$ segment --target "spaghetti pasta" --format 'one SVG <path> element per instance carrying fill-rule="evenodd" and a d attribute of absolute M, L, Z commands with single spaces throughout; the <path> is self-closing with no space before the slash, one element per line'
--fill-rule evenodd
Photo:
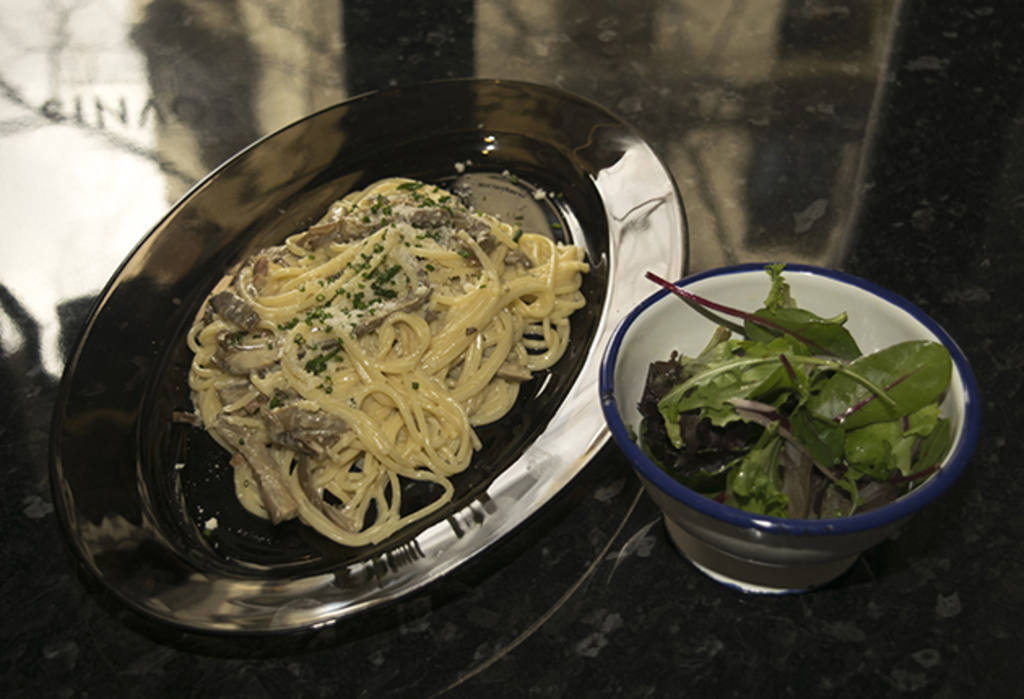
<path fill-rule="evenodd" d="M 581 248 L 559 243 L 466 207 L 454 195 L 438 187 L 405 178 L 389 178 L 339 199 L 315 225 L 249 257 L 215 288 L 202 307 L 188 336 L 193 355 L 189 381 L 197 414 L 210 434 L 232 455 L 237 495 L 246 509 L 275 523 L 295 517 L 346 547 L 378 543 L 406 525 L 437 510 L 453 497 L 452 476 L 466 469 L 479 442 L 473 428 L 499 420 L 514 404 L 521 383 L 560 360 L 570 339 L 570 315 L 585 304 L 579 285 L 588 268 Z M 403 508 L 403 496 L 411 483 L 419 483 L 415 506 Z"/>

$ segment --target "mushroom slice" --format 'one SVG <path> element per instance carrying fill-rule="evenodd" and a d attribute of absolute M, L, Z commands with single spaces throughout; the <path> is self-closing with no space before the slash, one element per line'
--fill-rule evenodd
<path fill-rule="evenodd" d="M 240 298 L 230 290 L 226 290 L 212 296 L 209 301 L 210 305 L 222 318 L 248 332 L 253 330 L 259 324 L 260 316 L 252 306 Z"/>
<path fill-rule="evenodd" d="M 309 411 L 293 405 L 263 411 L 263 417 L 268 429 L 268 437 L 274 443 L 309 454 L 322 454 L 324 449 L 336 443 L 349 428 L 343 419 L 323 410 Z"/>
<path fill-rule="evenodd" d="M 224 417 L 220 415 L 210 429 L 217 433 L 230 445 L 235 453 L 231 460 L 232 466 L 237 466 L 239 457 L 248 465 L 259 485 L 263 502 L 273 524 L 294 518 L 298 511 L 298 505 L 258 433 L 227 421 Z"/>
<path fill-rule="evenodd" d="M 522 383 L 526 382 L 532 379 L 532 373 L 525 367 L 514 362 L 506 361 L 499 367 L 495 373 L 496 377 L 515 382 Z"/>

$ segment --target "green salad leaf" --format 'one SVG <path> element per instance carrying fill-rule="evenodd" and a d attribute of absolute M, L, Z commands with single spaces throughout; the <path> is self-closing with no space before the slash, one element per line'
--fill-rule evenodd
<path fill-rule="evenodd" d="M 875 422 L 895 419 L 908 414 L 938 399 L 949 385 L 952 369 L 952 361 L 948 351 L 940 344 L 928 341 L 905 341 L 860 358 L 849 364 L 848 371 L 833 375 L 807 406 L 817 417 L 841 422 L 848 430 Z M 861 377 L 882 388 L 889 401 L 882 400 L 878 394 L 867 387 L 863 381 L 854 377 Z"/>
<path fill-rule="evenodd" d="M 645 453 L 680 482 L 716 500 L 758 514 L 807 518 L 843 516 L 891 501 L 932 474 L 951 446 L 952 432 L 949 421 L 941 416 L 940 403 L 952 376 L 952 360 L 946 347 L 934 342 L 912 339 L 864 356 L 846 327 L 846 313 L 826 319 L 799 307 L 783 274 L 784 265 L 766 266 L 771 285 L 762 308 L 750 313 L 700 298 L 649 273 L 648 277 L 676 293 L 707 317 L 720 313 L 744 319 L 742 326 L 723 320 L 700 355 L 692 358 L 673 353 L 668 361 L 652 362 L 639 408 L 644 417 L 636 436 Z"/>
<path fill-rule="evenodd" d="M 861 352 L 852 336 L 844 326 L 847 319 L 846 312 L 830 318 L 824 318 L 807 310 L 798 307 L 782 274 L 783 265 L 769 265 L 766 269 L 772 281 L 771 288 L 762 308 L 756 311 L 744 323 L 744 333 L 750 339 L 756 341 L 768 341 L 783 332 L 800 342 L 806 352 L 851 360 L 860 356 Z"/>
<path fill-rule="evenodd" d="M 787 515 L 789 505 L 787 496 L 782 492 L 782 480 L 779 466 L 783 445 L 776 428 L 769 427 L 765 429 L 760 438 L 744 456 L 734 462 L 733 468 L 728 472 L 725 503 L 754 513 L 783 517 Z"/>
<path fill-rule="evenodd" d="M 711 354 L 703 356 L 698 365 L 687 380 L 674 388 L 660 400 L 659 407 L 667 423 L 677 423 L 680 413 L 697 410 L 717 426 L 723 426 L 738 418 L 731 401 L 738 398 L 769 400 L 795 388 L 801 377 L 790 374 L 778 359 L 779 355 L 792 349 L 792 341 L 786 338 L 775 338 L 766 343 L 732 340 L 719 344 Z"/>

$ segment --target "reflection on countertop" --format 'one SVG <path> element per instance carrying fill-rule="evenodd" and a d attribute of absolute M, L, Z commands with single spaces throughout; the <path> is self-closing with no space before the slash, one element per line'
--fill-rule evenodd
<path fill-rule="evenodd" d="M 569 2 L 541 9 L 528 2 L 496 4 L 446 0 L 433 12 L 367 2 L 287 4 L 158 0 L 150 2 L 91 3 L 5 13 L 0 22 L 15 40 L 2 47 L 7 168 L 24 174 L 5 194 L 17 231 L 40 226 L 37 215 L 59 191 L 62 217 L 48 216 L 45 239 L 19 243 L 0 263 L 0 275 L 43 322 L 45 367 L 57 375 L 53 309 L 61 300 L 96 292 L 138 238 L 195 182 L 247 144 L 307 114 L 364 91 L 422 80 L 475 75 L 549 83 L 598 101 L 634 123 L 648 137 L 678 178 L 693 231 L 691 268 L 700 269 L 743 260 L 777 258 L 836 265 L 846 248 L 863 188 L 863 162 L 873 136 L 872 110 L 881 86 L 895 8 L 886 2 L 822 8 L 797 2 L 732 3 L 648 2 L 625 9 Z M 57 289 L 30 273 L 32 254 L 52 260 L 62 284 Z"/>
<path fill-rule="evenodd" d="M 1024 619 L 1023 484 L 1012 473 L 1020 448 L 1021 324 L 1008 298 L 1018 287 L 1024 151 L 1022 12 L 1008 3 L 933 3 L 922 0 L 642 0 L 636 3 L 439 0 L 433 3 L 152 0 L 61 1 L 0 6 L 0 201 L 6 215 L 0 268 L 0 459 L 5 471 L 0 609 L 5 619 L 0 690 L 6 696 L 167 693 L 174 677 L 196 694 L 501 695 L 661 695 L 687 687 L 696 695 L 818 696 L 1011 694 L 1015 689 L 1015 642 Z M 611 445 L 548 507 L 484 559 L 386 610 L 308 635 L 270 641 L 229 641 L 153 627 L 127 612 L 77 571 L 55 516 L 48 478 L 49 421 L 63 365 L 102 286 L 137 242 L 189 188 L 239 149 L 298 118 L 359 93 L 424 80 L 469 76 L 535 81 L 572 91 L 620 113 L 644 134 L 675 176 L 690 219 L 690 271 L 736 262 L 787 259 L 842 268 L 894 289 L 943 322 L 971 359 L 985 397 L 985 433 L 967 477 L 899 536 L 866 555 L 842 581 L 811 595 L 771 600 L 737 596 L 704 578 L 672 551 L 656 510 Z"/>

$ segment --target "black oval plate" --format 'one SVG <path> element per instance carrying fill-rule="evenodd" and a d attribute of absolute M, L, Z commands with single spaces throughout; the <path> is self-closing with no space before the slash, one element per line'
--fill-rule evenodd
<path fill-rule="evenodd" d="M 411 592 L 449 571 L 504 536 L 567 484 L 607 439 L 596 388 L 600 351 L 616 322 L 650 291 L 642 276 L 648 269 L 673 279 L 684 273 L 687 230 L 682 205 L 670 174 L 642 138 L 625 123 L 591 102 L 548 87 L 507 81 L 455 80 L 398 88 L 359 97 L 311 115 L 251 145 L 195 186 L 139 244 L 104 289 L 64 373 L 53 424 L 50 465 L 56 502 L 71 543 L 89 570 L 120 599 L 152 618 L 198 631 L 266 633 L 321 625 Z M 187 330 L 203 298 L 234 262 L 309 225 L 338 197 L 386 176 L 407 176 L 459 189 L 469 183 L 476 206 L 500 215 L 521 214 L 554 236 L 585 247 L 592 270 L 583 281 L 588 304 L 573 317 L 571 346 L 557 366 L 527 384 L 509 416 L 479 431 L 484 445 L 468 470 L 455 479 L 456 498 L 440 512 L 376 546 L 346 549 L 294 521 L 274 527 L 246 512 L 235 500 L 229 457 L 204 432 L 171 421 L 172 411 L 189 409 Z"/>

